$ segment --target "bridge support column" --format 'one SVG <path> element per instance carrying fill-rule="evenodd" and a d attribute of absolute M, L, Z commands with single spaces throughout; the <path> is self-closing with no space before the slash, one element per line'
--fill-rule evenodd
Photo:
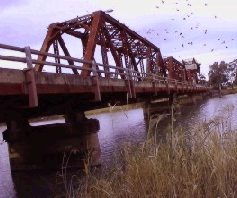
<path fill-rule="evenodd" d="M 144 119 L 149 121 L 153 116 L 153 115 L 157 114 L 158 115 L 165 114 L 169 114 L 170 112 L 170 105 L 168 101 L 163 101 L 161 102 L 149 102 L 145 103 L 145 105 L 143 107 L 143 111 Z"/>
<path fill-rule="evenodd" d="M 28 120 L 24 116 L 20 116 L 20 115 L 15 114 L 10 118 L 8 118 L 6 122 L 7 126 L 7 130 L 3 133 L 3 136 L 6 141 L 10 140 L 11 141 L 17 140 L 23 138 L 29 132 L 30 128 L 30 126 Z"/>
<path fill-rule="evenodd" d="M 83 113 L 73 113 L 65 116 L 66 118 L 66 123 L 59 123 L 36 126 L 30 126 L 27 120 L 23 116 L 10 119 L 7 123 L 8 128 L 4 133 L 4 139 L 8 142 L 9 148 L 9 153 L 11 168 L 14 171 L 20 170 L 43 169 L 58 169 L 65 166 L 75 168 L 82 167 L 86 164 L 92 166 L 100 165 L 100 157 L 101 151 L 97 132 L 100 128 L 98 119 L 87 119 Z"/>
<path fill-rule="evenodd" d="M 98 137 L 98 133 L 97 133 L 100 128 L 99 121 L 96 119 L 89 119 L 85 116 L 84 112 L 72 112 L 74 113 L 69 113 L 65 115 L 65 121 L 68 126 L 68 133 L 71 134 L 80 134 L 80 136 L 79 145 L 77 146 L 78 150 L 79 150 L 85 154 L 87 155 L 85 156 L 90 158 L 90 162 L 92 166 L 101 164 L 100 163 L 100 158 L 101 152 L 100 145 Z"/>
<path fill-rule="evenodd" d="M 149 120 L 150 114 L 150 103 L 149 102 L 145 102 L 144 106 L 143 107 L 143 115 L 145 120 Z"/>

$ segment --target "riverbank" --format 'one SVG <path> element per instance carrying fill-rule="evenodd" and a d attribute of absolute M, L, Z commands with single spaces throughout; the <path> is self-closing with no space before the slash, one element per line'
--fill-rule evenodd
<path fill-rule="evenodd" d="M 222 95 L 236 94 L 237 92 L 237 87 L 233 88 L 232 90 L 232 88 L 224 89 L 221 90 Z"/>

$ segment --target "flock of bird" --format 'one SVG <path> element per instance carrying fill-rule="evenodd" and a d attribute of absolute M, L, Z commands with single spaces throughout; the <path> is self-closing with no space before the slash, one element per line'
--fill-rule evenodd
<path fill-rule="evenodd" d="M 181 46 L 180 47 L 184 48 L 189 45 L 190 46 L 194 45 L 195 42 L 191 41 L 187 41 L 184 39 L 187 32 L 183 32 L 178 30 L 172 30 L 164 29 L 164 33 L 160 32 L 161 31 L 157 32 L 153 29 L 148 29 L 145 34 L 149 34 L 154 35 L 153 33 L 155 33 L 155 36 L 156 36 L 165 41 L 167 41 L 169 37 L 168 35 L 170 35 L 174 32 L 175 36 L 179 36 L 182 40 Z M 221 38 L 217 38 L 217 45 L 216 47 L 210 46 L 208 46 L 207 42 L 203 43 L 202 46 L 207 48 L 209 47 L 210 51 L 213 52 L 216 48 L 220 46 L 225 46 L 223 47 L 228 48 L 227 41 L 228 40 L 224 40 L 220 37 Z M 181 17 L 171 18 L 172 21 L 182 20 L 180 21 L 184 22 L 188 24 L 187 20 L 188 21 L 192 16 L 196 15 L 195 14 L 191 8 L 190 11 L 191 12 L 186 13 L 185 16 L 181 16 Z M 202 28 L 198 22 L 196 25 L 187 28 L 191 31 L 199 30 L 201 34 L 204 34 L 202 36 L 208 35 L 208 29 L 202 29 Z M 174 2 L 176 6 L 175 6 L 176 11 L 179 15 L 184 14 L 182 11 L 181 7 L 179 2 Z M 168 4 L 165 0 L 161 0 L 160 4 L 155 6 L 156 9 L 161 9 L 167 4 L 168 6 Z M 186 0 L 185 5 L 189 7 L 192 7 L 192 4 L 190 2 L 190 0 Z M 203 6 L 208 8 L 208 4 L 205 2 L 203 2 Z M 215 15 L 214 14 L 213 19 L 217 20 L 219 16 Z M 234 41 L 234 38 L 231 38 L 231 41 Z M 166 36 L 162 35 L 164 34 L 165 32 Z M 174 48 L 175 50 L 178 48 Z"/>

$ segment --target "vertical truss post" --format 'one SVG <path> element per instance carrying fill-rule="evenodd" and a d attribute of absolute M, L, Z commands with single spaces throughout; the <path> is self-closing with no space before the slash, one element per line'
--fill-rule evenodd
<path fill-rule="evenodd" d="M 38 97 L 36 84 L 35 77 L 35 73 L 32 62 L 31 52 L 30 47 L 25 47 L 26 60 L 27 66 L 27 70 L 25 70 L 26 85 L 28 90 L 29 102 L 29 107 L 37 107 L 38 105 Z"/>
<path fill-rule="evenodd" d="M 88 36 L 84 36 L 86 37 L 81 38 L 81 40 L 83 51 L 83 58 L 85 56 L 86 48 L 88 40 Z"/>
<path fill-rule="evenodd" d="M 167 77 L 165 65 L 161 54 L 160 49 L 158 49 L 157 54 L 157 63 L 161 69 L 163 74 L 163 77 Z"/>
<path fill-rule="evenodd" d="M 181 80 L 186 81 L 186 71 L 187 70 L 183 69 L 182 72 L 183 79 Z"/>
<path fill-rule="evenodd" d="M 119 58 L 119 67 L 123 68 L 123 57 L 121 53 L 120 52 L 118 56 Z M 118 74 L 120 73 L 119 69 L 120 68 L 116 69 L 115 74 L 115 78 L 118 78 Z M 122 75 L 121 78 L 123 77 Z"/>
<path fill-rule="evenodd" d="M 157 93 L 156 80 L 156 74 L 152 74 L 152 83 L 155 97 L 156 95 L 157 97 Z"/>
<path fill-rule="evenodd" d="M 94 59 L 92 62 L 92 82 L 94 89 L 95 97 L 95 101 L 101 101 L 101 94 L 100 90 L 99 77 L 97 69 L 97 65 Z"/>
<path fill-rule="evenodd" d="M 129 68 L 125 68 L 126 70 L 127 79 L 126 81 L 127 85 L 128 93 L 129 98 L 136 98 L 136 92 L 134 84 L 133 76 L 132 75 L 134 74 L 132 74 L 130 69 Z"/>
<path fill-rule="evenodd" d="M 146 55 L 146 73 L 149 77 L 149 75 L 151 72 L 151 49 L 149 48 L 147 48 Z"/>
<path fill-rule="evenodd" d="M 107 49 L 105 47 L 101 46 L 101 50 L 102 60 L 104 67 L 105 74 L 105 78 L 109 78 L 110 77 L 110 73 L 108 72 L 110 72 L 110 68 L 108 67 L 109 61 L 108 63 Z"/>
<path fill-rule="evenodd" d="M 118 52 L 116 48 L 112 42 L 111 36 L 108 30 L 105 27 L 101 30 L 103 30 L 106 40 L 110 48 L 112 56 L 113 56 L 116 66 L 115 73 L 115 78 L 118 78 L 118 74 L 120 74 L 121 78 L 121 79 L 125 80 L 126 78 L 125 73 L 124 75 L 124 70 L 119 69 L 119 68 L 123 68 L 122 58 L 121 53 Z"/>
<path fill-rule="evenodd" d="M 105 41 L 104 34 L 101 33 L 100 35 L 101 45 L 101 53 L 103 65 L 105 65 L 104 68 L 105 74 L 105 78 L 109 78 L 110 77 L 110 73 L 108 72 L 110 72 L 110 68 L 108 67 L 109 63 L 108 58 L 106 45 Z"/>
<path fill-rule="evenodd" d="M 143 59 L 141 59 L 140 64 L 141 71 L 142 75 L 142 77 L 145 77 L 145 72 Z"/>
<path fill-rule="evenodd" d="M 128 93 L 128 97 L 131 98 L 133 97 L 132 92 L 131 85 L 130 76 L 130 72 L 128 68 L 124 69 L 126 70 L 126 81 Z"/>
<path fill-rule="evenodd" d="M 131 42 L 129 42 L 129 38 L 125 31 L 121 31 L 121 35 L 123 51 L 125 59 L 125 63 L 127 68 L 131 69 L 136 71 L 137 80 L 141 80 L 139 70 L 138 71 L 136 60 L 132 51 L 132 49 Z"/>
<path fill-rule="evenodd" d="M 53 43 L 54 53 L 55 55 L 59 56 L 58 41 L 56 40 L 55 39 Z M 61 68 L 60 66 L 56 66 L 56 73 L 62 73 Z M 59 57 L 55 57 L 55 62 L 58 64 L 60 64 L 60 58 Z"/>
<path fill-rule="evenodd" d="M 171 79 L 175 79 L 174 72 L 174 64 L 173 59 L 174 58 L 170 57 L 168 59 L 168 78 Z"/>

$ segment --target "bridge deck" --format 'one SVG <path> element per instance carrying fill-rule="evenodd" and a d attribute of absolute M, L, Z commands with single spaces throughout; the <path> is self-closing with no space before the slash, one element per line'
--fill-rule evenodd
<path fill-rule="evenodd" d="M 95 80 L 91 77 L 85 78 L 78 75 L 72 74 L 61 74 L 51 73 L 35 72 L 35 80 L 38 94 L 83 94 L 88 93 L 95 94 L 95 86 L 94 88 Z M 172 81 L 169 82 L 168 80 L 152 81 L 152 79 L 149 79 L 141 81 L 134 81 L 133 84 L 136 94 L 149 93 L 169 92 L 172 91 L 179 93 L 186 93 L 199 92 L 206 91 L 206 87 L 199 85 L 193 85 L 189 83 Z M 0 96 L 13 95 L 28 95 L 26 76 L 24 70 L 18 70 L 14 69 L 0 68 Z M 128 92 L 128 88 L 127 81 L 122 79 L 111 79 L 100 77 L 98 77 L 100 90 L 101 93 L 109 93 L 111 94 L 121 92 Z"/>
<path fill-rule="evenodd" d="M 23 53 L 24 56 L 4 56 L 0 55 L 0 60 L 20 63 L 26 66 L 24 70 L 4 68 L 0 68 L 0 121 L 6 119 L 6 115 L 20 109 L 27 117 L 31 117 L 64 113 L 70 108 L 77 108 L 76 111 L 83 111 L 103 107 L 109 102 L 115 102 L 126 103 L 129 99 L 143 101 L 147 99 L 167 97 L 172 93 L 181 94 L 196 94 L 209 91 L 208 87 L 204 85 L 200 85 L 186 80 L 178 81 L 180 80 L 165 77 L 156 72 L 135 70 L 133 68 L 116 66 L 105 64 L 96 63 L 94 60 L 90 61 L 66 56 L 62 56 L 49 53 L 43 53 L 28 47 L 22 48 L 0 44 L 0 48 Z M 62 73 L 50 73 L 37 71 L 34 66 L 35 64 L 44 65 L 51 67 L 57 67 L 76 70 L 78 74 Z M 43 54 L 53 58 L 59 58 L 63 60 L 69 61 L 73 60 L 73 64 L 68 65 L 52 61 L 40 61 L 33 58 Z M 83 71 L 88 71 L 88 76 L 82 75 Z M 89 65 L 89 67 L 84 67 L 83 64 Z"/>

